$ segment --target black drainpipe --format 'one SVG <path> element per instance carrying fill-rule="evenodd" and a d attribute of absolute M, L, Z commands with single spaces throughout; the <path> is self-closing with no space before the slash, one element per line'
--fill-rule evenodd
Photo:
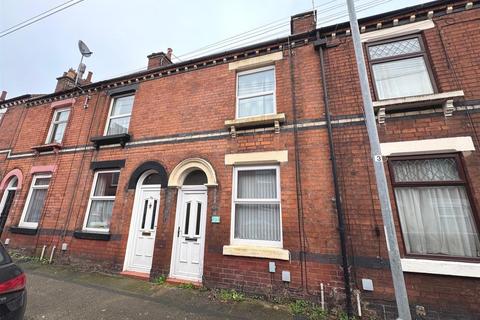
<path fill-rule="evenodd" d="M 323 87 L 323 96 L 329 144 L 330 157 L 332 164 L 332 173 L 334 185 L 335 197 L 335 203 L 338 219 L 338 228 L 340 236 L 340 240 L 342 257 L 342 262 L 344 281 L 344 285 L 346 297 L 346 305 L 347 313 L 349 318 L 353 316 L 353 311 L 352 307 L 351 294 L 350 278 L 348 256 L 346 242 L 345 219 L 341 200 L 340 187 L 337 172 L 337 166 L 333 138 L 331 119 L 327 86 L 326 81 L 324 59 L 324 48 L 327 48 L 327 43 L 326 39 L 320 39 L 317 32 L 317 39 L 314 43 L 314 48 L 319 51 L 320 62 L 321 64 L 321 79 Z"/>

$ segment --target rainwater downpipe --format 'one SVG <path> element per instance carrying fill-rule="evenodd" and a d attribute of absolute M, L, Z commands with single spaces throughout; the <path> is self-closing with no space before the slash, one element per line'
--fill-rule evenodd
<path fill-rule="evenodd" d="M 338 178 L 337 162 L 336 161 L 331 120 L 331 115 L 329 105 L 328 89 L 327 89 L 324 58 L 324 50 L 327 46 L 327 42 L 326 39 L 320 39 L 317 33 L 317 39 L 314 43 L 314 47 L 318 50 L 320 59 L 321 69 L 321 79 L 323 87 L 323 96 L 328 136 L 330 157 L 332 165 L 332 175 L 334 184 L 335 200 L 335 204 L 338 220 L 338 227 L 340 239 L 342 259 L 342 263 L 344 282 L 344 286 L 346 297 L 346 305 L 347 313 L 349 318 L 353 316 L 352 299 L 348 257 L 346 241 L 345 220 L 341 199 L 340 188 Z"/>

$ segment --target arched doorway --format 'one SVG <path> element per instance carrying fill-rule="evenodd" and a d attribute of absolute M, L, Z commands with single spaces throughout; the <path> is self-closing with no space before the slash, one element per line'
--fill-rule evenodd
<path fill-rule="evenodd" d="M 212 167 L 206 160 L 196 158 L 183 161 L 172 171 L 169 181 L 169 186 L 178 187 L 177 206 L 173 239 L 173 243 L 170 272 L 170 277 L 180 279 L 201 282 L 203 274 L 203 260 L 204 254 L 207 207 L 207 186 L 217 186 L 215 173 Z"/>
<path fill-rule="evenodd" d="M 155 170 L 146 170 L 138 179 L 135 191 L 135 196 L 129 232 L 124 265 L 124 271 L 131 271 L 149 274 L 151 269 L 154 249 L 155 239 L 160 203 L 160 194 L 163 178 L 161 174 Z"/>
<path fill-rule="evenodd" d="M 18 186 L 18 178 L 15 176 L 13 176 L 8 183 L 5 189 L 2 197 L 0 203 L 0 237 L 2 234 L 12 205 Z"/>

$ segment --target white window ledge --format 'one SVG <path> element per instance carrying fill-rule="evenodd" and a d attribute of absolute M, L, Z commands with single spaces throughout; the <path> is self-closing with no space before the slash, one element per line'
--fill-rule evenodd
<path fill-rule="evenodd" d="M 480 278 L 480 263 L 459 262 L 455 261 L 442 261 L 422 259 L 401 259 L 402 270 L 405 272 L 418 273 L 432 274 L 454 276 L 467 277 Z"/>
<path fill-rule="evenodd" d="M 283 260 L 290 260 L 290 255 L 289 251 L 281 248 L 265 247 L 254 246 L 240 245 L 225 245 L 223 248 L 223 255 L 238 256 L 248 257 L 263 258 Z"/>
<path fill-rule="evenodd" d="M 278 113 L 280 114 L 263 115 L 257 116 L 247 117 L 231 120 L 225 120 L 225 126 L 228 127 L 235 126 L 233 127 L 239 128 L 253 126 L 265 125 L 272 124 L 277 121 L 281 123 L 285 121 L 285 113 Z"/>
<path fill-rule="evenodd" d="M 267 126 L 272 126 L 275 128 L 275 132 L 279 134 L 280 128 L 280 124 L 285 122 L 285 113 L 279 113 L 277 114 L 263 115 L 257 116 L 247 117 L 231 120 L 225 120 L 225 126 L 230 129 L 230 133 L 232 137 L 236 137 L 236 130 L 242 128 L 249 128 L 262 126 L 266 127 Z"/>
<path fill-rule="evenodd" d="M 374 108 L 387 108 L 387 110 L 402 109 L 409 107 L 419 107 L 440 104 L 452 99 L 461 97 L 465 96 L 463 90 L 458 90 L 460 91 L 455 91 L 439 93 L 423 95 L 398 98 L 375 101 L 373 103 Z"/>

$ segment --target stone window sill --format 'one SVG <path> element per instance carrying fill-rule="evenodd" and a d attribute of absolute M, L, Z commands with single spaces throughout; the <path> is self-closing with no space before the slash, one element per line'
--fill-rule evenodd
<path fill-rule="evenodd" d="M 223 247 L 223 255 L 238 256 L 259 258 L 263 258 L 283 260 L 290 260 L 290 255 L 289 251 L 281 248 L 265 247 L 252 246 L 242 245 L 227 245 Z"/>
<path fill-rule="evenodd" d="M 101 145 L 106 145 L 119 144 L 123 147 L 125 147 L 125 144 L 130 141 L 131 137 L 131 135 L 127 133 L 122 133 L 124 134 L 117 134 L 113 135 L 103 136 L 92 137 L 90 140 L 94 145 L 96 149 L 99 149 Z"/>
<path fill-rule="evenodd" d="M 30 148 L 38 153 L 54 151 L 55 152 L 59 151 L 62 147 L 62 144 L 58 143 L 51 143 L 47 144 L 30 147 Z"/>
<path fill-rule="evenodd" d="M 233 136 L 237 129 L 246 128 L 260 127 L 273 126 L 275 127 L 275 131 L 278 132 L 280 127 L 280 124 L 285 122 L 285 113 L 280 113 L 278 114 L 264 115 L 258 116 L 248 117 L 230 120 L 225 120 L 225 126 L 230 129 Z"/>
<path fill-rule="evenodd" d="M 74 237 L 78 239 L 97 240 L 101 240 L 106 241 L 110 240 L 111 236 L 111 234 L 109 233 L 91 232 L 87 231 L 74 231 Z"/>
<path fill-rule="evenodd" d="M 446 261 L 431 260 L 425 259 L 419 259 L 405 258 L 401 260 L 402 269 L 404 272 L 417 273 L 434 274 L 439 275 L 456 276 L 465 277 L 480 278 L 480 263 L 468 262 Z"/>
<path fill-rule="evenodd" d="M 407 97 L 398 98 L 375 101 L 373 102 L 373 106 L 377 113 L 378 123 L 385 123 L 386 113 L 388 111 L 392 112 L 418 108 L 423 108 L 438 105 L 442 105 L 445 116 L 451 116 L 455 108 L 453 104 L 454 100 L 465 96 L 463 90 L 458 91 L 454 91 Z"/>

